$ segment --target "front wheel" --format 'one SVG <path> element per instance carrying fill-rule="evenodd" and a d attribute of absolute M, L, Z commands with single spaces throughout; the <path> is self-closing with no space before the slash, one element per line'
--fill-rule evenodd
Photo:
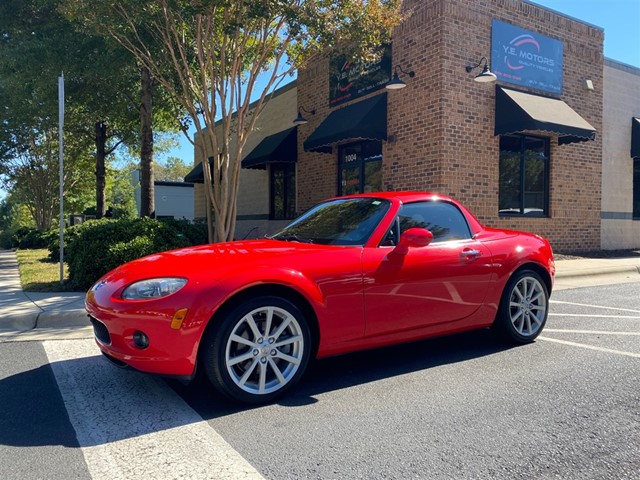
<path fill-rule="evenodd" d="M 537 273 L 531 270 L 524 270 L 515 274 L 508 282 L 503 293 L 498 313 L 493 326 L 494 330 L 503 338 L 521 344 L 532 342 L 541 332 L 547 319 L 549 304 L 549 294 L 545 283 Z"/>
<path fill-rule="evenodd" d="M 305 316 L 297 306 L 284 298 L 274 297 L 259 297 L 243 303 L 233 308 L 220 324 L 209 330 L 204 340 L 203 361 L 208 378 L 216 389 L 230 398 L 247 403 L 263 403 L 272 401 L 294 385 L 304 373 L 311 353 L 311 339 L 309 327 Z"/>

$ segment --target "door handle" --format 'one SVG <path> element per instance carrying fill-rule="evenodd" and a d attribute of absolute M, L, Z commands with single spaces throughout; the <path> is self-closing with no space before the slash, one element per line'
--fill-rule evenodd
<path fill-rule="evenodd" d="M 460 255 L 462 259 L 467 261 L 471 261 L 475 260 L 481 256 L 481 252 L 479 250 L 473 249 L 466 249 L 462 251 Z"/>

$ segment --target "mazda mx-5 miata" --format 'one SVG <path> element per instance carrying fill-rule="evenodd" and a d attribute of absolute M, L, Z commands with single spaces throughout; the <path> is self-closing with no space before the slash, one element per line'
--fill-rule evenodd
<path fill-rule="evenodd" d="M 483 227 L 472 214 L 452 198 L 429 193 L 385 192 L 333 198 L 317 205 L 270 238 L 204 245 L 155 254 L 127 263 L 105 275 L 87 292 L 86 305 L 100 350 L 116 364 L 151 373 L 190 378 L 201 368 L 218 391 L 235 400 L 251 403 L 268 402 L 284 393 L 300 379 L 311 359 L 475 329 L 491 327 L 504 338 L 515 343 L 531 342 L 540 334 L 546 322 L 555 269 L 550 242 L 534 234 Z"/>

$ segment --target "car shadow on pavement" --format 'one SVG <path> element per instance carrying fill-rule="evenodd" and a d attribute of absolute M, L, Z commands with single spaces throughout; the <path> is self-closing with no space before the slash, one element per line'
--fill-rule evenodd
<path fill-rule="evenodd" d="M 491 355 L 511 349 L 514 345 L 501 343 L 489 329 L 470 332 L 348 354 L 315 361 L 311 363 L 300 384 L 296 386 L 284 397 L 276 401 L 275 404 L 290 407 L 300 407 L 318 402 L 317 395 L 423 370 Z M 204 420 L 219 418 L 261 406 L 240 405 L 224 398 L 214 392 L 204 376 L 200 375 L 195 381 L 187 386 L 174 381 L 166 381 Z"/>
<path fill-rule="evenodd" d="M 25 447 L 53 445 L 59 445 L 70 448 L 78 448 L 79 444 L 70 423 L 62 398 L 55 385 L 56 383 L 51 369 L 47 364 L 39 367 L 10 376 L 0 380 L 0 403 L 2 410 L 0 417 L 0 445 L 7 445 Z"/>

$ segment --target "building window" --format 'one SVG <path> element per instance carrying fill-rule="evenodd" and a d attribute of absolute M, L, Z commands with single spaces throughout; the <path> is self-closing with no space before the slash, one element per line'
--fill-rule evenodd
<path fill-rule="evenodd" d="M 549 166 L 549 138 L 523 135 L 506 135 L 500 137 L 499 194 L 499 216 L 524 216 L 541 217 L 548 216 Z"/>
<path fill-rule="evenodd" d="M 339 195 L 346 195 L 358 193 L 376 192 L 382 190 L 382 177 L 381 173 L 382 159 L 382 141 L 364 141 L 339 147 Z"/>
<path fill-rule="evenodd" d="M 295 163 L 274 163 L 270 165 L 270 220 L 285 220 L 294 218 L 296 209 L 295 204 L 296 190 Z"/>
<path fill-rule="evenodd" d="M 640 158 L 634 158 L 633 161 L 633 211 L 632 215 L 634 219 L 640 220 Z"/>

